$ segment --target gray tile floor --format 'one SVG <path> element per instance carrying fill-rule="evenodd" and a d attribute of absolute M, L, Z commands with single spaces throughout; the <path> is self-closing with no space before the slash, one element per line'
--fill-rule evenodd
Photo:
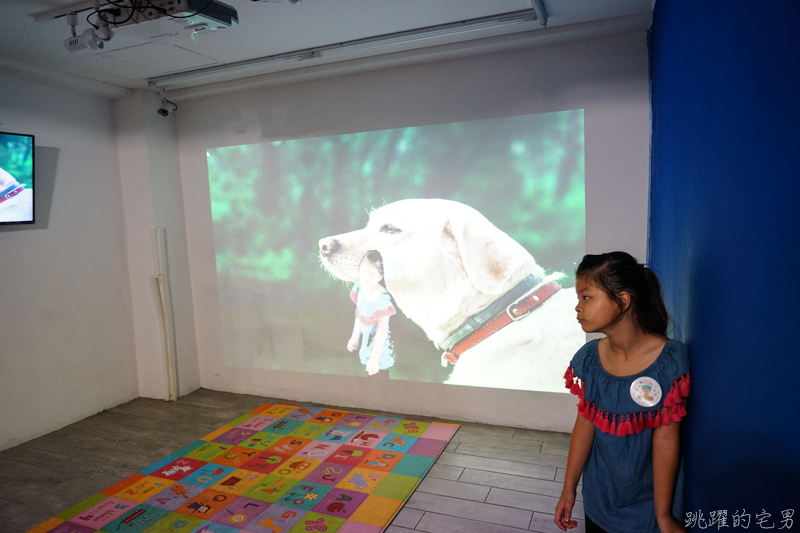
<path fill-rule="evenodd" d="M 258 406 L 274 399 L 200 389 L 172 403 L 149 399 L 139 398 L 13 448 L 0 452 L 0 532 L 22 532 L 56 515 Z M 568 434 L 468 423 L 464 423 L 423 481 L 387 530 L 391 533 L 418 531 L 433 533 L 477 533 L 558 532 L 552 515 L 561 490 L 569 439 Z M 574 514 L 580 524 L 575 533 L 584 532 L 582 505 L 578 502 Z"/>

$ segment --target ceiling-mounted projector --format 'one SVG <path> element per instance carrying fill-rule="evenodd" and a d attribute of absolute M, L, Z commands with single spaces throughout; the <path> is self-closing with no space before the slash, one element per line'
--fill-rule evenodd
<path fill-rule="evenodd" d="M 107 11 L 106 18 L 111 26 L 116 28 L 155 20 L 164 19 L 190 30 L 216 30 L 228 28 L 238 23 L 238 14 L 235 8 L 218 0 L 151 0 L 146 3 L 146 8 L 119 7 L 119 12 Z"/>

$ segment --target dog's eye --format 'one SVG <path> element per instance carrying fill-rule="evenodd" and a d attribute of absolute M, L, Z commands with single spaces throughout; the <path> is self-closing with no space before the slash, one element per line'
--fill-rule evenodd
<path fill-rule="evenodd" d="M 379 231 L 385 233 L 396 233 L 400 232 L 400 230 L 390 225 L 386 224 L 385 224 L 383 225 L 382 225 Z"/>

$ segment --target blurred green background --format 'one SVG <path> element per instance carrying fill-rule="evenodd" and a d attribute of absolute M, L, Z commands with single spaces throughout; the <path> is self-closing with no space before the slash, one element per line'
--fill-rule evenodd
<path fill-rule="evenodd" d="M 21 184 L 28 188 L 33 188 L 33 138 L 25 136 L 12 135 L 0 133 L 0 166 L 10 174 Z"/>
<path fill-rule="evenodd" d="M 585 250 L 584 122 L 583 109 L 560 112 L 208 149 L 209 180 L 217 266 L 226 335 L 226 356 L 230 364 L 358 375 L 359 366 L 334 362 L 348 356 L 344 348 L 352 326 L 352 308 L 346 284 L 331 277 L 319 264 L 318 239 L 364 227 L 371 208 L 406 198 L 442 198 L 458 201 L 473 207 L 526 248 L 547 272 L 562 271 L 567 275 L 563 285 L 574 285 L 573 273 Z M 399 315 L 390 323 L 399 359 L 391 377 L 440 382 L 450 372 L 439 367 L 437 351 L 414 324 Z M 414 354 L 403 359 L 418 368 L 400 369 L 400 352 L 412 345 Z M 300 324 L 300 332 L 290 333 L 293 324 Z"/>
<path fill-rule="evenodd" d="M 562 270 L 570 277 L 585 248 L 584 155 L 583 112 L 579 110 L 545 114 L 391 130 L 221 148 L 209 150 L 208 163 L 218 273 L 268 284 L 290 284 L 294 289 L 289 304 L 339 300 L 342 288 L 319 267 L 317 242 L 320 238 L 361 228 L 366 224 L 369 209 L 405 198 L 446 198 L 470 205 L 530 251 L 539 264 L 550 271 Z"/>

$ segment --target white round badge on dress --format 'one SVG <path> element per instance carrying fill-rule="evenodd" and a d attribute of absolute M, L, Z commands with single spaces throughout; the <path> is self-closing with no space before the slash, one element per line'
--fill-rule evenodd
<path fill-rule="evenodd" d="M 633 400 L 640 406 L 649 407 L 655 406 L 660 400 L 662 396 L 662 391 L 660 386 L 657 381 L 649 377 L 643 376 L 633 381 L 630 387 L 630 393 Z"/>

